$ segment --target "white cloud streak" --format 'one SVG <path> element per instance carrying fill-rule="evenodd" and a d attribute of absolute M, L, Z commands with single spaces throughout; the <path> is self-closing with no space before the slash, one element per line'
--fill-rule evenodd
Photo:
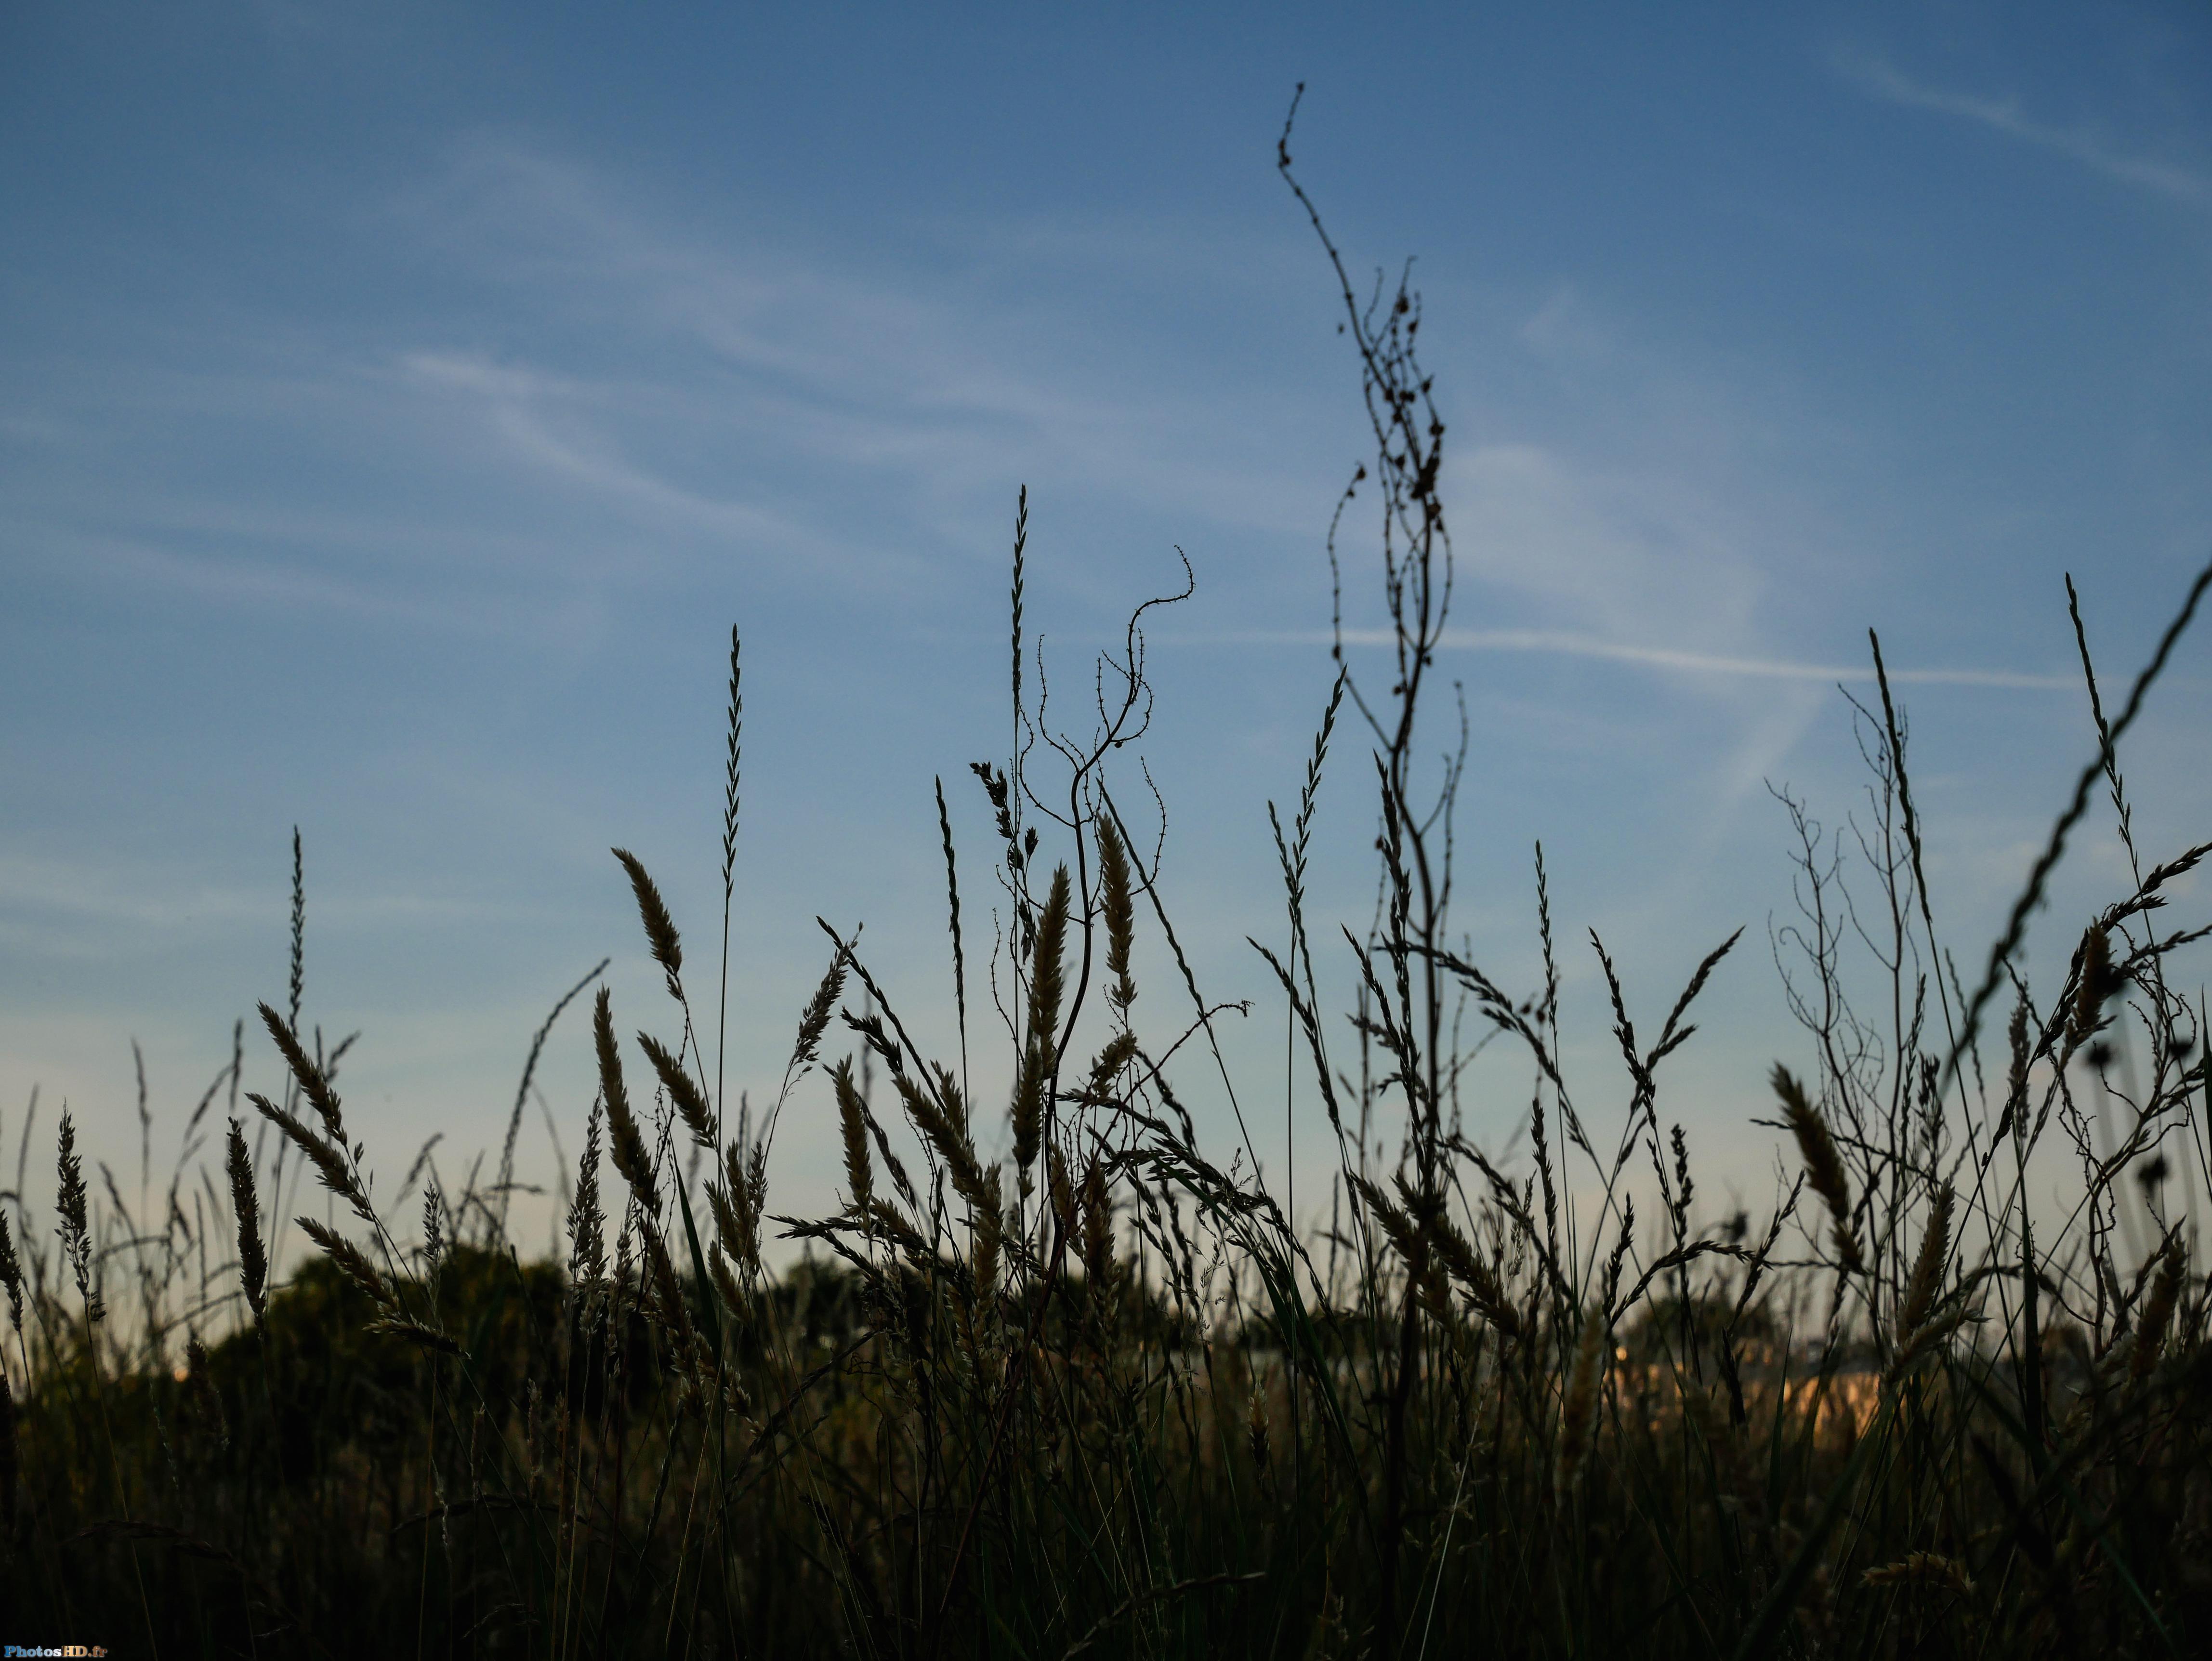
<path fill-rule="evenodd" d="M 1243 454 L 1221 454 L 1222 398 L 1218 385 L 1194 386 L 1169 353 L 1141 348 L 1098 322 L 1085 288 L 1145 278 L 1093 259 L 1069 268 L 1080 229 L 1000 228 L 969 238 L 966 266 L 955 276 L 860 275 L 785 238 L 686 228 L 623 198 L 620 183 L 510 137 L 483 137 L 465 145 L 448 175 L 389 210 L 386 222 L 416 240 L 441 270 L 466 271 L 508 290 L 532 319 L 586 320 L 597 335 L 626 339 L 657 367 L 624 389 L 483 362 L 435 348 L 406 355 L 410 377 L 479 396 L 502 413 L 503 436 L 521 458 L 638 506 L 716 520 L 726 506 L 649 478 L 584 433 L 638 411 L 617 407 L 636 395 L 688 400 L 696 418 L 760 450 L 811 466 L 874 469 L 920 519 L 957 526 L 963 498 L 998 491 L 1015 472 L 1182 504 L 1223 523 L 1303 532 L 1305 523 L 1284 509 L 1285 469 L 1256 438 Z M 556 403 L 568 419 L 551 444 L 542 416 Z M 794 522 L 806 515 L 795 503 L 779 515 Z M 1133 357 L 1161 374 L 1133 374 Z"/>
<path fill-rule="evenodd" d="M 1934 88 L 1912 79 L 1877 58 L 1839 59 L 1838 70 L 1861 90 L 1882 101 L 1970 121 L 2021 142 L 2062 155 L 2118 182 L 2200 209 L 2212 205 L 2212 181 L 2171 162 L 2118 151 L 2099 131 L 2085 125 L 2065 129 L 2036 121 L 2024 113 L 2018 100 L 1987 98 Z"/>
<path fill-rule="evenodd" d="M 650 516 L 720 535 L 785 546 L 805 538 L 799 526 L 777 514 L 740 502 L 720 500 L 679 487 L 635 465 L 600 434 L 565 435 L 545 417 L 543 404 L 574 389 L 550 377 L 496 365 L 480 356 L 419 351 L 404 355 L 401 368 L 410 379 L 483 400 L 499 434 L 520 458 L 586 490 L 616 499 Z"/>
<path fill-rule="evenodd" d="M 1840 666 L 1773 658 L 1731 655 L 1637 644 L 1559 630 L 1447 630 L 1438 643 L 1443 651 L 1535 654 L 1609 660 L 1684 674 L 1830 684 L 1872 684 L 1877 678 L 1871 666 Z M 1888 670 L 1888 679 L 1896 684 L 1942 684 L 2016 690 L 2063 691 L 2077 684 L 2072 678 L 2001 670 L 1930 667 Z M 1328 645 L 1334 637 L 1326 630 L 1182 634 L 1160 638 L 1161 644 Z M 1346 646 L 1382 648 L 1395 643 L 1393 633 L 1382 629 L 1346 629 L 1341 636 Z"/>

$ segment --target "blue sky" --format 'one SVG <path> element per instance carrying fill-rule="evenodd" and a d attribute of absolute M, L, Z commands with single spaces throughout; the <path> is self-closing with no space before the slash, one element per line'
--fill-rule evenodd
<path fill-rule="evenodd" d="M 1328 269 L 1272 167 L 1276 131 L 1301 79 L 1300 172 L 1358 271 L 1414 256 L 1452 456 L 1445 491 L 1462 566 L 1453 650 L 1473 722 L 1461 924 L 1509 981 L 1533 970 L 1530 844 L 1545 840 L 1563 938 L 1599 930 L 1656 1019 L 1705 946 L 1748 924 L 1670 1100 L 1716 1163 L 1759 1190 L 1771 1144 L 1741 1124 L 1790 1035 L 1765 937 L 1790 901 L 1778 784 L 1836 823 L 1859 788 L 1840 675 L 1862 673 L 1869 625 L 1906 681 L 1940 923 L 1975 963 L 2092 740 L 2060 581 L 2074 572 L 2107 678 L 2131 674 L 2212 543 L 2212 21 L 2194 6 L 849 9 L 264 4 L 14 7 L 0 36 L 0 1139 L 11 1149 L 31 1088 L 72 1104 L 95 1152 L 135 1171 L 134 1036 L 168 1135 L 228 1054 L 231 1020 L 283 989 L 290 827 L 307 848 L 307 1014 L 362 1039 L 347 1067 L 356 1119 L 386 1169 L 442 1129 L 445 1163 L 497 1138 L 529 1034 L 561 990 L 608 952 L 628 1025 L 666 1024 L 609 844 L 634 848 L 662 879 L 700 959 L 715 932 L 722 663 L 732 623 L 746 640 L 745 786 L 732 975 L 732 1080 L 770 1086 L 823 955 L 813 916 L 860 922 L 887 984 L 940 1032 L 950 1002 L 932 776 L 951 794 L 974 931 L 986 930 L 988 821 L 965 764 L 1005 750 L 1005 580 L 1016 488 L 1031 492 L 1030 619 L 1072 687 L 1129 605 L 1195 566 L 1199 592 L 1152 631 L 1160 708 L 1146 753 L 1171 809 L 1165 880 L 1215 996 L 1266 997 L 1245 934 L 1280 933 L 1264 805 L 1291 798 L 1329 681 L 1325 526 L 1363 437 Z M 2202 736 L 2211 644 L 2185 648 L 2127 758 L 2149 849 L 2202 838 L 2212 809 Z M 1366 909 L 1367 764 L 1345 743 L 1325 797 L 1317 908 L 1357 922 Z M 2087 846 L 2030 942 L 2029 970 L 2053 966 L 2118 867 Z M 824 1199 L 835 1169 L 819 1112 L 796 1110 L 778 1154 L 783 1204 Z M 1589 1100 L 1618 1094 L 1588 947 L 1568 958 Z M 543 1075 L 572 1153 L 588 1099 L 584 1024 L 571 1019 Z M 1231 1048 L 1279 1116 L 1281 1011 L 1265 1003 Z M 1346 620 L 1378 619 L 1355 537 Z M 1498 1075 L 1495 1141 L 1526 1091 Z M 541 1124 L 523 1174 L 551 1179 Z"/>

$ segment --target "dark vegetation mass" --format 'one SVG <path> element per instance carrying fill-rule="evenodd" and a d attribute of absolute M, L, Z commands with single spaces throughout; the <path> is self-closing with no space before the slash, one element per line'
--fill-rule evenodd
<path fill-rule="evenodd" d="M 386 1197 L 337 1088 L 343 1053 L 301 1019 L 301 897 L 287 1001 L 258 1019 L 285 1062 L 276 1097 L 241 1090 L 245 1044 L 191 1116 L 173 1177 L 130 1206 L 103 1166 L 95 1195 L 63 1116 L 56 1219 L 0 1205 L 8 1391 L 0 1396 L 0 1639 L 180 1656 L 1206 1657 L 2202 1655 L 2212 1647 L 2212 1377 L 2194 1207 L 2208 1192 L 2203 1000 L 2172 979 L 2174 957 L 2206 931 L 2168 922 L 2166 899 L 2208 849 L 2136 850 L 2118 749 L 2206 581 L 2117 708 L 2081 657 L 2099 744 L 2006 932 L 1984 963 L 1954 964 L 1925 885 L 1902 714 L 1887 683 L 1856 712 L 1870 783 L 1843 837 L 1787 798 L 1798 912 L 1774 938 L 1799 1025 L 1768 1082 L 1793 1173 L 1759 1211 L 1711 1215 L 1660 1080 L 1732 935 L 1692 949 L 1680 995 L 1632 999 L 1592 934 L 1611 995 L 1626 1101 L 1578 1098 L 1565 1076 L 1552 910 L 1536 859 L 1542 983 L 1508 991 L 1453 925 L 1452 818 L 1467 740 L 1435 676 L 1453 569 L 1438 474 L 1446 432 L 1418 353 L 1422 311 L 1403 281 L 1362 295 L 1325 234 L 1374 437 L 1328 539 L 1372 528 L 1396 653 L 1376 681 L 1339 666 L 1296 806 L 1271 816 L 1287 913 L 1261 953 L 1289 1013 L 1304 1107 L 1340 1153 L 1325 1193 L 1276 1193 L 1258 1177 L 1234 1080 L 1160 883 L 1161 817 L 1128 749 L 1150 719 L 1140 608 L 1099 668 L 1084 733 L 1048 723 L 1023 630 L 1025 514 L 1013 546 L 1011 752 L 971 770 L 997 824 L 984 909 L 939 795 L 958 1015 L 951 1031 L 911 1031 L 853 940 L 833 932 L 775 1095 L 726 1103 L 722 1051 L 727 952 L 738 809 L 739 676 L 732 640 L 720 963 L 700 975 L 646 867 L 619 852 L 667 998 L 623 1013 L 586 977 L 599 1087 L 567 1196 L 567 1261 L 525 1262 L 507 1226 L 527 1074 L 493 1174 L 449 1192 L 426 1156 Z M 2014 959 L 2051 867 L 2090 806 L 2111 806 L 2130 881 L 2083 928 L 2061 983 L 2031 989 Z M 1304 891 L 1323 769 L 1345 750 L 1375 805 L 1375 909 L 1352 928 L 1309 917 Z M 781 1114 L 835 1110 L 843 1137 L 842 1206 L 818 1218 L 779 1215 L 764 1171 Z M 1184 1093 L 1240 1134 L 1202 1149 Z M 1350 1020 L 1324 1015 L 1322 988 L 1349 970 Z"/>

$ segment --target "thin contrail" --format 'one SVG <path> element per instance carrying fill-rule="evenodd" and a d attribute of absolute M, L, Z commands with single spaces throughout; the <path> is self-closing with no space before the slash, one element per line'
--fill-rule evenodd
<path fill-rule="evenodd" d="M 1515 652 L 1594 658 L 1683 672 L 1823 682 L 1872 682 L 1876 678 L 1871 665 L 1839 666 L 1718 654 L 1614 642 L 1569 631 L 1534 630 L 1449 630 L 1442 636 L 1438 647 L 1447 651 Z M 2071 677 L 1969 668 L 1907 668 L 1891 670 L 1888 678 L 1898 684 L 1946 684 L 2030 690 L 2069 690 L 2078 683 Z M 1176 636 L 1162 644 L 1328 645 L 1332 637 L 1325 630 L 1235 632 Z M 1382 629 L 1344 630 L 1341 638 L 1347 647 L 1385 647 L 1395 643 L 1395 636 Z"/>

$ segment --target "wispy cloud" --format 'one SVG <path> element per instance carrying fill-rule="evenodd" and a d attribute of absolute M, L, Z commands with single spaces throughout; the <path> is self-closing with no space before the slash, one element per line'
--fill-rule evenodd
<path fill-rule="evenodd" d="M 183 591 L 228 605 L 294 608 L 346 613 L 358 618 L 393 619 L 423 627 L 448 626 L 455 618 L 450 605 L 373 585 L 296 560 L 253 560 L 164 545 L 155 533 L 122 536 L 82 532 L 64 525 L 46 530 L 41 538 L 49 561 L 54 567 L 97 570 L 125 585 Z"/>
<path fill-rule="evenodd" d="M 996 547 L 1016 481 L 1072 512 L 1140 502 L 1198 547 L 1230 532 L 1307 536 L 1325 502 L 1285 441 L 1286 399 L 1194 372 L 1167 332 L 1148 333 L 1144 308 L 1206 274 L 1244 301 L 1254 283 L 1220 235 L 1204 242 L 1213 267 L 1144 277 L 1154 244 L 1084 222 L 978 228 L 969 243 L 921 261 L 819 246 L 798 230 L 685 212 L 618 178 L 522 137 L 477 136 L 420 187 L 345 210 L 352 257 L 394 262 L 393 292 L 498 295 L 495 321 L 465 307 L 447 319 L 428 301 L 349 317 L 341 330 L 228 318 L 219 355 L 191 348 L 56 381 L 42 403 L 0 409 L 0 459 L 11 477 L 0 532 L 38 551 L 44 575 L 153 587 L 219 605 L 316 611 L 426 625 L 588 630 L 630 590 L 678 591 L 740 568 L 775 585 L 827 583 L 874 598 L 941 593 L 947 564 Z M 110 470 L 122 443 L 148 458 L 126 478 Z M 927 224 L 906 228 L 927 250 L 945 234 Z"/>
<path fill-rule="evenodd" d="M 1877 678 L 1871 666 L 1844 666 L 1765 657 L 1737 656 L 1626 642 L 1571 631 L 1551 630 L 1448 630 L 1439 642 L 1440 649 L 1454 652 L 1536 654 L 1609 660 L 1682 674 L 1828 684 L 1872 684 Z M 1892 683 L 2045 691 L 2067 691 L 2078 684 L 2071 678 L 2002 670 L 1928 667 L 1887 670 Z M 1162 644 L 1328 645 L 1333 637 L 1325 630 L 1190 634 L 1161 637 Z M 1347 647 L 1384 648 L 1395 643 L 1392 632 L 1379 629 L 1346 629 L 1341 637 Z"/>
<path fill-rule="evenodd" d="M 1752 636 L 1757 605 L 1768 581 L 1759 556 L 1770 539 L 1760 526 L 1776 510 L 1766 491 L 1744 489 L 1729 476 L 1723 455 L 1738 417 L 1723 414 L 1720 430 L 1682 455 L 1644 449 L 1602 459 L 1562 447 L 1515 441 L 1488 443 L 1447 465 L 1454 503 L 1454 535 L 1464 575 L 1521 610 L 1514 622 L 1619 640 L 1656 635 L 1705 651 L 1729 651 Z M 1661 377 L 1628 380 L 1641 396 L 1662 398 Z"/>
<path fill-rule="evenodd" d="M 77 925 L 114 924 L 154 929 L 264 920 L 281 912 L 283 896 L 214 885 L 173 869 L 153 870 L 43 857 L 0 849 L 0 927 L 32 915 L 66 920 Z"/>
<path fill-rule="evenodd" d="M 1967 120 L 2024 143 L 2060 154 L 2116 181 L 2198 208 L 2212 206 L 2212 180 L 2173 163 L 2121 150 L 2093 125 L 2055 126 L 2031 119 L 2017 99 L 1983 97 L 1932 87 L 1908 76 L 1887 62 L 1875 58 L 1838 57 L 1836 66 L 1844 78 L 1870 95 L 1888 102 Z"/>
<path fill-rule="evenodd" d="M 226 883 L 190 866 L 57 857 L 0 848 L 0 942 L 81 962 L 129 958 L 181 940 L 205 941 L 244 930 L 266 932 L 280 926 L 287 898 L 281 889 Z M 376 930 L 459 929 L 495 922 L 510 924 L 530 914 L 515 907 L 445 893 L 388 888 L 328 891 L 318 897 L 315 912 L 323 928 L 355 937 Z"/>
<path fill-rule="evenodd" d="M 422 385 L 446 390 L 482 401 L 499 433 L 519 457 L 588 491 L 614 498 L 647 515 L 716 534 L 787 546 L 803 538 L 799 526 L 773 513 L 748 503 L 719 499 L 678 486 L 633 463 L 606 435 L 579 425 L 567 432 L 549 417 L 547 405 L 562 399 L 574 402 L 579 389 L 564 379 L 494 363 L 482 356 L 418 351 L 404 355 L 401 365 L 407 377 Z"/>
<path fill-rule="evenodd" d="M 1226 456 L 1220 438 L 1243 431 L 1218 379 L 1200 384 L 1172 349 L 1105 313 L 1157 302 L 1170 312 L 1188 298 L 1171 291 L 1188 271 L 1146 272 L 1099 257 L 1079 262 L 1085 227 L 972 227 L 957 254 L 902 270 L 808 248 L 802 239 L 723 223 L 684 222 L 635 200 L 618 180 L 510 135 L 482 135 L 463 145 L 449 172 L 385 210 L 386 222 L 415 240 L 435 271 L 467 272 L 509 293 L 523 320 L 544 336 L 583 319 L 595 340 L 622 339 L 643 386 L 695 401 L 698 420 L 798 464 L 875 470 L 922 515 L 950 528 L 974 493 L 996 497 L 1016 473 L 1180 505 L 1223 523 L 1304 532 L 1306 521 L 1282 508 L 1285 472 L 1262 435 Z M 473 388 L 508 411 L 550 408 L 542 379 L 483 376 Z M 568 399 L 560 436 L 572 450 L 585 430 L 615 431 L 638 411 Z M 1232 289 L 1250 281 L 1215 234 L 1216 279 Z M 589 468 L 547 450 L 538 458 L 584 482 Z M 455 368 L 465 355 L 430 350 L 413 360 Z M 932 246 L 935 232 L 927 225 L 906 228 L 908 238 Z M 640 481 L 602 476 L 609 489 L 630 491 Z M 1094 232 L 1102 247 L 1132 241 Z M 1255 411 L 1274 407 L 1255 392 Z"/>

